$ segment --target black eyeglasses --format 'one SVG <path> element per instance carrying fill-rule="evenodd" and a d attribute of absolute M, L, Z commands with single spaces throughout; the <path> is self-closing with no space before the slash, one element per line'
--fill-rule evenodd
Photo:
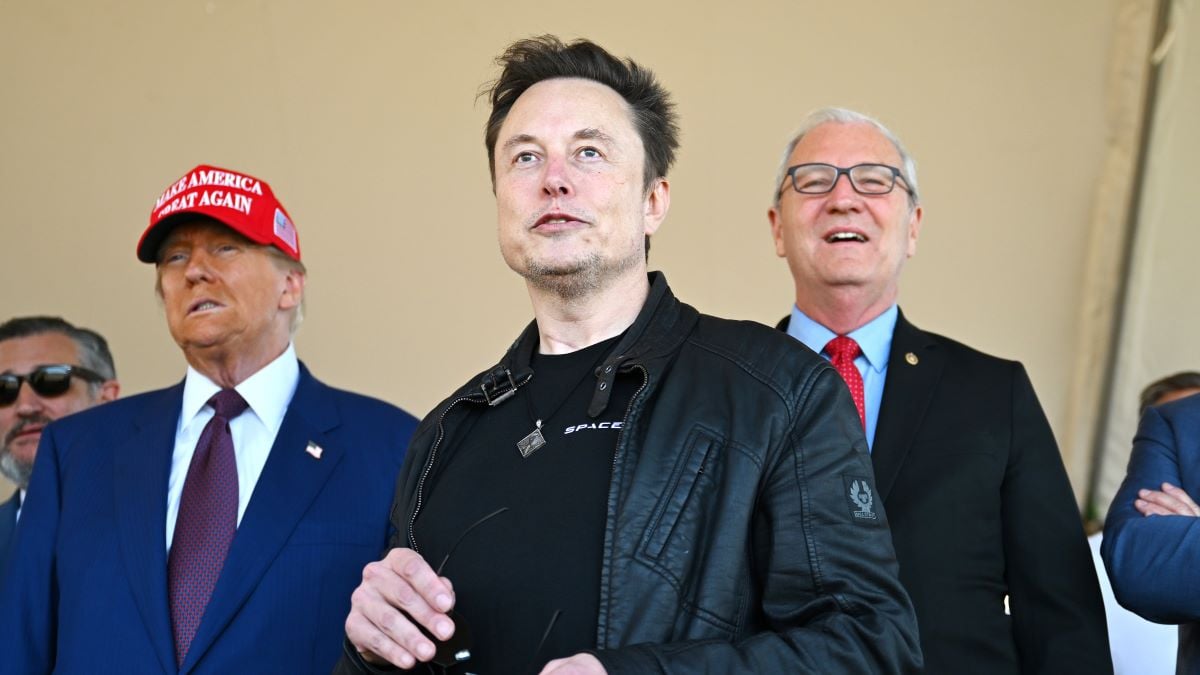
<path fill-rule="evenodd" d="M 911 195 L 912 191 L 907 185 L 907 181 L 898 168 L 883 164 L 865 163 L 845 168 L 823 163 L 808 163 L 789 167 L 786 174 L 796 192 L 803 194 L 825 194 L 832 191 L 841 175 L 846 175 L 855 191 L 865 195 L 883 195 L 892 192 L 899 178 L 902 183 L 900 187 Z M 781 194 L 786 185 L 780 185 Z"/>
<path fill-rule="evenodd" d="M 463 617 L 452 609 L 447 614 L 456 627 L 454 633 L 448 640 L 442 641 L 435 637 L 420 623 L 413 621 L 414 625 L 435 644 L 436 652 L 430 662 L 443 670 L 470 660 L 471 656 L 472 640 L 471 634 Z M 494 517 L 509 510 L 509 507 L 501 507 L 476 521 L 465 529 L 454 542 L 434 572 L 440 577 L 443 569 L 458 546 L 472 530 Z M 525 671 L 531 671 L 536 663 L 536 659 L 563 610 L 555 610 L 534 651 L 530 665 Z"/>
<path fill-rule="evenodd" d="M 42 397 L 49 398 L 60 396 L 68 391 L 72 377 L 78 377 L 90 382 L 103 382 L 106 378 L 95 372 L 79 366 L 64 364 L 41 365 L 26 375 L 6 374 L 0 375 L 0 407 L 5 407 L 14 403 L 18 397 L 22 382 L 28 382 L 33 391 Z"/>

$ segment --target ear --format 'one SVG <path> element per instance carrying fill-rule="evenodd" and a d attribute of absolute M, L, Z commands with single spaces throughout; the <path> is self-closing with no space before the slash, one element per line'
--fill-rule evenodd
<path fill-rule="evenodd" d="M 786 247 L 782 231 L 783 227 L 781 221 L 780 206 L 773 206 L 768 209 L 768 218 L 770 225 L 773 238 L 775 243 L 776 253 L 778 257 L 786 257 Z"/>
<path fill-rule="evenodd" d="M 923 208 L 919 205 L 913 209 L 909 219 L 909 227 L 907 247 L 907 256 L 912 257 L 916 253 L 919 234 L 923 217 Z"/>
<path fill-rule="evenodd" d="M 665 219 L 670 205 L 670 190 L 668 181 L 661 177 L 656 179 L 645 197 L 643 217 L 644 225 L 644 234 L 653 235 Z"/>
<path fill-rule="evenodd" d="M 120 384 L 116 379 L 104 381 L 100 386 L 99 393 L 96 400 L 97 404 L 109 402 L 114 400 L 119 396 L 120 388 Z"/>
<path fill-rule="evenodd" d="M 285 275 L 283 292 L 280 297 L 278 308 L 281 310 L 290 310 L 300 305 L 302 301 L 306 278 L 305 274 L 296 269 L 288 269 Z"/>

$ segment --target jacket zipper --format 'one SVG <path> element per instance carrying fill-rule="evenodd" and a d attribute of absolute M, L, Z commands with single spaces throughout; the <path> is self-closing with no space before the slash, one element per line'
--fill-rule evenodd
<path fill-rule="evenodd" d="M 430 454 L 417 485 L 417 502 L 410 520 L 408 529 L 409 541 L 411 548 L 414 552 L 421 553 L 415 538 L 415 521 L 423 505 L 423 491 L 426 480 L 436 460 L 437 451 L 445 435 L 443 423 L 444 419 L 455 406 L 464 401 L 479 403 L 486 399 L 470 396 L 463 396 L 452 401 L 443 411 L 438 420 L 438 435 L 431 447 Z M 514 383 L 514 392 L 529 381 L 533 375 L 528 375 L 523 381 Z"/>
<path fill-rule="evenodd" d="M 643 382 L 630 400 L 625 414 L 623 420 L 622 428 L 619 433 L 610 472 L 610 495 L 612 488 L 612 482 L 616 467 L 617 456 L 621 447 L 621 443 L 623 439 L 625 428 L 624 422 L 626 422 L 638 397 L 647 386 L 649 380 L 648 371 L 641 364 L 631 367 L 642 372 L 643 378 Z"/>
<path fill-rule="evenodd" d="M 619 432 L 610 470 L 609 501 L 606 505 L 606 538 L 609 533 L 609 528 L 615 528 L 615 523 L 608 521 L 607 510 L 613 498 L 613 493 L 617 460 L 621 449 L 625 431 L 628 427 L 627 423 L 633 408 L 639 397 L 649 383 L 649 377 L 647 369 L 639 363 L 632 368 L 638 370 L 643 374 L 643 381 L 628 403 L 621 430 Z M 597 626 L 597 644 L 599 648 L 605 648 L 606 644 L 604 636 L 599 635 L 600 625 L 598 621 Z M 603 553 L 609 565 L 602 565 L 602 570 L 606 567 L 610 567 L 609 551 L 607 547 Z M 607 613 L 607 606 L 602 606 L 601 611 Z M 603 579 L 602 583 L 609 583 L 609 579 Z"/>

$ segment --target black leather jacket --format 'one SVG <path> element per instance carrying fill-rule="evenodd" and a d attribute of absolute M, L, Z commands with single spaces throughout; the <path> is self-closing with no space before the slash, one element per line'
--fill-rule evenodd
<path fill-rule="evenodd" d="M 595 654 L 610 673 L 860 673 L 917 671 L 921 663 L 916 623 L 910 600 L 898 580 L 896 560 L 881 504 L 874 498 L 874 478 L 860 424 L 843 382 L 825 361 L 789 337 L 758 324 L 706 317 L 674 297 L 661 274 L 652 273 L 650 296 L 636 321 L 599 368 L 589 415 L 603 411 L 617 371 L 635 373 L 642 383 L 629 406 L 615 453 L 608 502 Z M 414 547 L 412 524 L 422 505 L 424 483 L 462 418 L 501 404 L 531 377 L 529 358 L 539 338 L 532 323 L 496 367 L 472 379 L 424 419 L 414 437 L 400 478 L 391 517 L 399 535 L 394 545 Z"/>

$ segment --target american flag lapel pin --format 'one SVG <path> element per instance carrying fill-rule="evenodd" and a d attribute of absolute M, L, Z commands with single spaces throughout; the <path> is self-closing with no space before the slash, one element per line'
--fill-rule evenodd
<path fill-rule="evenodd" d="M 306 447 L 306 452 L 315 459 L 321 459 L 323 452 L 323 448 L 322 448 L 314 442 L 309 441 Z"/>

